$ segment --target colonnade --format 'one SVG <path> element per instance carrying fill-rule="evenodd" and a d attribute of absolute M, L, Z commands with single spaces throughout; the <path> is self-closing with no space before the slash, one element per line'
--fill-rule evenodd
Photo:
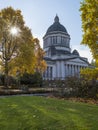
<path fill-rule="evenodd" d="M 84 68 L 85 68 L 87 67 L 82 65 L 68 64 L 63 65 L 65 64 L 58 64 L 58 66 L 57 66 L 55 71 L 55 67 L 51 66 L 50 67 L 49 65 L 43 75 L 43 78 L 47 80 L 48 79 L 50 80 L 55 79 L 59 79 L 57 78 L 61 79 L 65 79 L 66 77 L 73 76 L 79 76 L 80 74 L 80 70 Z"/>
<path fill-rule="evenodd" d="M 79 76 L 81 68 L 82 69 L 87 67 L 85 66 L 79 65 L 67 64 L 65 66 L 65 77 L 72 76 Z"/>

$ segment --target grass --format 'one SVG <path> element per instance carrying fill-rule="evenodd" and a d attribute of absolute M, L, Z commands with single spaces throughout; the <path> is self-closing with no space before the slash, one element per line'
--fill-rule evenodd
<path fill-rule="evenodd" d="M 84 103 L 74 102 L 66 100 L 57 99 L 51 98 L 42 97 L 26 96 L 14 96 L 12 97 L 4 97 L 0 98 L 0 130 L 98 130 L 98 106 L 96 105 L 86 104 Z"/>

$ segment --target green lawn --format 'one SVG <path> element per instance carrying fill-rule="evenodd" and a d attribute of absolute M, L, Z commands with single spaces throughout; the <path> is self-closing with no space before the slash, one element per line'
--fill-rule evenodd
<path fill-rule="evenodd" d="M 11 97 L 6 97 L 0 98 L 0 130 L 98 130 L 98 107 L 97 105 L 93 105 L 75 102 L 57 99 L 43 97 L 25 96 L 15 96 Z"/>

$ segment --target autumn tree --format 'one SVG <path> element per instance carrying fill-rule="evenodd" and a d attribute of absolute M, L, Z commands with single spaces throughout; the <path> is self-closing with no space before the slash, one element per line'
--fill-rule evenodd
<path fill-rule="evenodd" d="M 41 74 L 46 70 L 47 65 L 44 59 L 45 53 L 41 47 L 40 44 L 39 40 L 35 38 L 34 41 L 35 41 L 34 44 L 35 42 L 34 46 L 35 44 L 34 50 L 36 59 L 36 63 L 34 64 L 36 64 L 35 67 L 35 71 Z"/>
<path fill-rule="evenodd" d="M 83 0 L 83 2 L 81 2 L 80 10 L 81 12 L 82 25 L 83 33 L 82 44 L 87 45 L 90 49 L 92 53 L 93 57 L 95 61 L 94 66 L 96 67 L 94 68 L 93 66 L 93 69 L 86 69 L 81 71 L 81 74 L 86 77 L 86 75 L 88 79 L 96 79 L 94 80 L 98 79 L 98 0 Z"/>
<path fill-rule="evenodd" d="M 98 68 L 92 68 L 94 69 L 90 68 L 85 68 L 87 69 L 82 69 L 81 72 L 81 76 L 87 81 L 96 81 L 98 77 Z"/>
<path fill-rule="evenodd" d="M 83 0 L 83 2 L 81 2 L 80 11 L 81 11 L 82 27 L 83 31 L 83 35 L 82 44 L 83 44 L 87 45 L 90 49 L 93 55 L 94 59 L 98 60 L 96 59 L 98 59 L 98 0 Z"/>
<path fill-rule="evenodd" d="M 35 42 L 36 42 L 33 37 L 30 29 L 26 26 L 22 15 L 20 10 L 15 10 L 11 7 L 7 7 L 9 8 L 5 8 L 0 11 L 0 57 L 1 69 L 2 71 L 5 75 L 5 86 L 8 87 L 8 76 L 11 74 L 17 74 L 17 72 L 22 73 L 23 73 L 26 71 L 29 73 L 34 71 L 35 60 L 34 47 Z"/>

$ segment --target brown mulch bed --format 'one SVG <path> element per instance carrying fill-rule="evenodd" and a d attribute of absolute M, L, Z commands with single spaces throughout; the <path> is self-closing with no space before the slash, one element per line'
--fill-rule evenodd
<path fill-rule="evenodd" d="M 65 98 L 67 97 L 63 98 L 65 97 L 61 98 L 63 97 L 59 97 L 51 95 L 48 97 L 55 98 L 62 100 L 69 100 L 75 102 L 81 102 L 85 103 L 94 104 L 98 105 L 98 99 L 89 98 L 85 98 L 73 97 Z"/>
<path fill-rule="evenodd" d="M 25 94 L 29 94 L 44 93 L 48 93 L 47 97 L 53 98 L 57 98 L 61 100 L 69 100 L 75 102 L 81 102 L 85 103 L 94 104 L 98 105 L 98 99 L 89 98 L 85 98 L 73 97 L 66 98 L 66 97 L 63 98 L 58 96 L 54 96 L 52 92 L 51 94 L 51 91 L 47 90 L 43 90 L 39 89 L 41 90 L 37 89 L 39 90 L 35 89 L 36 90 L 32 89 L 28 90 L 29 91 L 24 90 L 14 89 L 4 89 L 0 88 L 0 96 L 5 95 L 10 95 Z"/>
<path fill-rule="evenodd" d="M 94 104 L 98 105 L 98 99 L 94 100 L 96 99 L 88 98 L 77 98 L 71 97 L 73 98 L 66 98 L 64 99 L 76 102 L 80 102 L 87 103 Z"/>

